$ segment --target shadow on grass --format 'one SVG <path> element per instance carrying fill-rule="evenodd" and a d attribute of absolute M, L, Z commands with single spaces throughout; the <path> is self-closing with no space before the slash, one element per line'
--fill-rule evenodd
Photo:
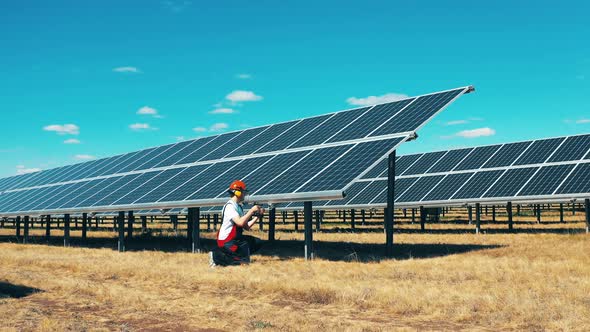
<path fill-rule="evenodd" d="M 0 299 L 5 298 L 22 298 L 37 292 L 40 292 L 41 290 L 34 288 L 29 287 L 20 285 L 15 285 L 4 281 L 0 281 Z"/>
<path fill-rule="evenodd" d="M 390 259 L 384 256 L 385 244 L 346 242 L 320 241 L 314 241 L 314 246 L 316 257 L 332 261 L 344 261 L 373 262 Z M 466 253 L 471 251 L 500 248 L 500 245 L 452 244 L 394 244 L 394 259 L 422 259 L 459 254 Z M 135 237 L 126 241 L 126 251 L 139 251 L 188 252 L 191 244 L 186 238 L 176 237 L 164 237 L 144 235 Z M 287 260 L 303 257 L 303 241 L 295 240 L 278 240 L 274 242 L 265 242 L 262 248 L 256 255 L 277 257 L 282 260 Z M 81 238 L 70 238 L 70 245 L 74 247 L 95 248 L 103 248 L 117 250 L 117 238 L 101 237 L 92 237 L 85 240 Z M 63 238 L 52 238 L 48 241 L 42 237 L 30 237 L 29 244 L 49 245 L 59 247 L 63 246 Z M 206 252 L 216 246 L 216 241 L 212 239 L 201 239 L 201 246 Z M 14 237 L 0 236 L 0 242 L 16 242 Z"/>

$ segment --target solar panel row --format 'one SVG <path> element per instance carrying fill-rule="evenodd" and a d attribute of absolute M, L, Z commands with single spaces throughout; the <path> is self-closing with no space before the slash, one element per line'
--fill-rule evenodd
<path fill-rule="evenodd" d="M 227 159 L 325 144 L 343 143 L 352 140 L 396 134 L 415 130 L 461 94 L 470 91 L 468 87 L 451 90 L 370 107 L 366 107 L 298 120 L 239 131 L 156 147 L 120 155 L 57 168 L 40 172 L 10 177 L 0 180 L 0 192 L 5 191 L 33 187 L 110 175 L 114 175 L 150 169 Z"/>
<path fill-rule="evenodd" d="M 550 198 L 562 195 L 590 194 L 590 135 L 571 136 L 531 141 L 401 156 L 396 159 L 396 176 L 395 202 L 402 205 L 437 204 L 452 203 L 456 201 L 464 202 L 480 200 L 510 199 L 514 200 L 545 197 Z M 385 159 L 348 189 L 346 199 L 326 202 L 314 202 L 318 206 L 382 206 L 386 205 L 387 171 L 387 160 Z M 371 194 L 366 190 L 372 187 Z"/>

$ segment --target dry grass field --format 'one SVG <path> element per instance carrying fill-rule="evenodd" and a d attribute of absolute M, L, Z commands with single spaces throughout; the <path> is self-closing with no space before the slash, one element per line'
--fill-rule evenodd
<path fill-rule="evenodd" d="M 544 215 L 542 224 L 537 224 L 532 216 L 516 217 L 515 233 L 509 232 L 501 214 L 498 223 L 483 222 L 482 234 L 476 235 L 461 215 L 447 215 L 440 223 L 428 224 L 426 232 L 420 232 L 420 225 L 399 219 L 395 226 L 395 259 L 382 257 L 384 237 L 380 224 L 362 226 L 357 220 L 357 230 L 352 234 L 349 225 L 336 222 L 323 224 L 321 232 L 313 234 L 318 258 L 312 262 L 302 260 L 303 232 L 292 232 L 293 224 L 278 223 L 277 242 L 266 245 L 249 266 L 209 269 L 206 255 L 185 252 L 186 241 L 168 232 L 153 237 L 139 236 L 130 241 L 128 253 L 116 253 L 116 233 L 105 230 L 89 232 L 89 240 L 72 239 L 72 248 L 60 247 L 59 231 L 54 230 L 55 239 L 48 246 L 42 229 L 31 230 L 31 245 L 15 244 L 14 229 L 0 229 L 0 330 L 82 331 L 87 330 L 171 330 L 180 331 L 283 330 L 287 331 L 316 330 L 364 331 L 383 330 L 590 330 L 590 235 L 585 234 L 582 212 L 573 217 L 569 211 L 565 223 L 556 222 L 557 214 Z M 215 233 L 209 232 L 202 236 L 212 239 Z M 265 238 L 267 233 L 253 232 L 257 236 Z M 80 237 L 79 231 L 72 231 L 72 237 Z"/>

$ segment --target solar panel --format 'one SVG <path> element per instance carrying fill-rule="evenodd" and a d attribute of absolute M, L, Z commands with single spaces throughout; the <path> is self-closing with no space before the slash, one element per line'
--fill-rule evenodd
<path fill-rule="evenodd" d="M 364 107 L 310 118 L 254 128 L 160 146 L 14 178 L 0 179 L 0 187 L 9 188 L 0 194 L 1 213 L 47 212 L 53 214 L 73 211 L 150 210 L 154 208 L 177 208 L 181 206 L 209 206 L 223 202 L 227 183 L 236 177 L 243 178 L 252 190 L 249 198 L 272 202 L 286 201 L 290 199 L 322 201 L 327 205 L 327 199 L 338 197 L 346 190 L 353 187 L 352 183 L 381 161 L 399 145 L 412 136 L 413 132 L 460 95 L 472 90 L 466 87 L 368 107 Z M 18 184 L 36 185 L 24 188 Z M 400 161 L 400 168 L 406 167 Z"/>
<path fill-rule="evenodd" d="M 496 202 L 500 200 L 520 201 L 525 200 L 557 200 L 566 201 L 576 198 L 584 198 L 590 194 L 590 162 L 586 158 L 590 153 L 590 135 L 573 136 L 470 148 L 401 156 L 396 159 L 396 181 L 395 188 L 397 206 L 439 205 L 458 204 L 477 202 Z M 375 198 L 364 197 L 363 203 L 370 200 L 370 206 L 381 207 L 386 205 L 387 181 L 387 162 L 381 161 L 366 174 L 380 174 L 376 177 L 366 176 L 361 180 L 383 185 L 381 192 L 375 187 Z M 352 200 L 344 204 L 332 201 L 331 206 L 353 207 L 356 202 Z M 401 196 L 398 189 L 408 183 L 413 183 Z M 398 165 L 402 165 L 403 172 L 398 172 Z M 567 155 L 564 151 L 572 151 L 572 155 Z M 522 164 L 527 159 L 531 164 Z M 357 194 L 351 190 L 350 195 Z"/>

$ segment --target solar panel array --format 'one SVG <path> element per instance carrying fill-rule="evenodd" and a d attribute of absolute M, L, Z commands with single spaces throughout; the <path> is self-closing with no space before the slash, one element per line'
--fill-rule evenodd
<path fill-rule="evenodd" d="M 398 207 L 438 206 L 479 202 L 484 203 L 504 202 L 551 201 L 566 201 L 572 199 L 590 197 L 590 135 L 578 135 L 529 141 L 399 156 L 396 160 L 395 202 Z M 327 207 L 382 207 L 386 205 L 387 185 L 387 159 L 383 159 L 379 164 L 346 190 L 348 196 L 342 200 L 314 202 L 314 206 Z M 295 202 L 285 206 L 289 208 L 299 208 L 300 204 Z"/>
<path fill-rule="evenodd" d="M 45 214 L 49 213 L 92 212 L 215 205 L 223 202 L 227 185 L 234 179 L 244 179 L 252 189 L 251 197 L 263 201 L 291 201 L 341 197 L 343 189 L 407 139 L 430 119 L 462 94 L 472 91 L 471 86 L 455 89 L 368 107 L 364 107 L 298 120 L 275 124 L 181 142 L 39 172 L 0 179 L 0 214 L 11 215 L 30 213 Z"/>

